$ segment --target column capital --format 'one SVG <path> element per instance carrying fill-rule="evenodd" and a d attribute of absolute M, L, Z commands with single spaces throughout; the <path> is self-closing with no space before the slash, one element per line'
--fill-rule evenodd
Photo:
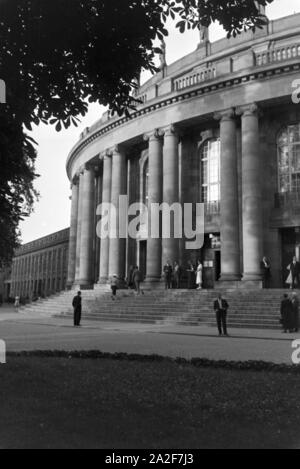
<path fill-rule="evenodd" d="M 109 155 L 112 156 L 115 154 L 119 154 L 124 153 L 122 146 L 118 144 L 117 144 L 113 146 L 108 150 Z"/>
<path fill-rule="evenodd" d="M 162 129 L 163 133 L 165 137 L 168 137 L 172 136 L 180 138 L 179 137 L 181 136 L 179 131 L 174 124 L 171 124 Z"/>
<path fill-rule="evenodd" d="M 157 140 L 163 137 L 164 135 L 164 131 L 161 129 L 157 128 L 151 132 L 144 134 L 143 138 L 145 142 L 146 141 Z"/>
<path fill-rule="evenodd" d="M 216 112 L 214 115 L 214 119 L 218 121 L 224 122 L 225 121 L 230 121 L 234 120 L 235 116 L 235 112 L 233 108 L 230 108 L 228 109 Z"/>
<path fill-rule="evenodd" d="M 82 174 L 83 174 L 90 171 L 95 171 L 95 164 L 93 163 L 88 162 L 84 164 L 83 165 L 81 169 Z"/>
<path fill-rule="evenodd" d="M 104 161 L 104 160 L 109 158 L 113 155 L 112 154 L 109 149 L 107 149 L 103 151 L 99 154 L 99 157 L 100 161 Z"/>
<path fill-rule="evenodd" d="M 72 190 L 74 186 L 77 186 L 79 182 L 79 178 L 80 174 L 78 173 L 77 172 L 71 181 L 71 185 L 70 186 L 71 190 Z"/>
<path fill-rule="evenodd" d="M 236 108 L 236 114 L 240 116 L 250 116 L 255 115 L 259 117 L 260 113 L 260 109 L 256 103 L 251 103 L 253 104 L 250 104 L 242 106 Z"/>

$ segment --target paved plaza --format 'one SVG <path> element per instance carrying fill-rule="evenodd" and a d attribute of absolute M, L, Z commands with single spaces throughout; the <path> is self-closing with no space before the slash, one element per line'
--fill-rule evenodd
<path fill-rule="evenodd" d="M 0 338 L 6 341 L 8 352 L 17 351 L 50 350 L 100 350 L 104 352 L 120 352 L 144 354 L 157 354 L 170 357 L 183 357 L 189 359 L 196 357 L 214 360 L 244 361 L 253 360 L 260 360 L 268 362 L 291 364 L 292 348 L 292 342 L 296 339 L 300 339 L 300 334 L 283 334 L 279 331 L 265 330 L 231 329 L 229 338 L 219 338 L 215 328 L 204 326 L 147 325 L 139 324 L 99 322 L 83 320 L 81 328 L 75 329 L 69 319 L 40 317 L 37 315 L 25 315 L 18 313 L 12 308 L 0 308 Z"/>

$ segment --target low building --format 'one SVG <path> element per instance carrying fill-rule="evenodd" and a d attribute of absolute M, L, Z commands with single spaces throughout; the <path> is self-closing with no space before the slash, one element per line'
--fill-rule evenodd
<path fill-rule="evenodd" d="M 10 285 L 10 297 L 18 296 L 26 300 L 42 297 L 46 297 L 58 292 L 62 291 L 66 288 L 67 276 L 68 247 L 69 243 L 69 228 L 50 235 L 21 246 L 16 252 L 12 263 Z"/>

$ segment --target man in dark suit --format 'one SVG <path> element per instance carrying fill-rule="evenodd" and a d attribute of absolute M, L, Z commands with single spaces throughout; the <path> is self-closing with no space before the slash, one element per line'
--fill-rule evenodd
<path fill-rule="evenodd" d="M 298 262 L 296 257 L 294 257 L 292 262 L 290 266 L 290 269 L 292 277 L 292 289 L 294 289 L 299 286 L 300 265 L 300 263 Z"/>
<path fill-rule="evenodd" d="M 81 292 L 79 291 L 77 295 L 78 296 L 75 296 L 73 300 L 72 305 L 74 309 L 74 327 L 80 327 L 81 318 L 82 310 L 82 301 Z"/>
<path fill-rule="evenodd" d="M 219 334 L 220 337 L 224 332 L 224 336 L 228 336 L 227 327 L 227 312 L 229 308 L 228 302 L 224 299 L 223 300 L 222 294 L 219 294 L 218 298 L 214 303 L 214 310 L 216 314 L 217 323 Z"/>
<path fill-rule="evenodd" d="M 299 331 L 299 299 L 296 293 L 293 293 L 291 300 L 291 304 L 293 319 L 293 328 L 296 333 Z"/>
<path fill-rule="evenodd" d="M 171 265 L 169 261 L 168 261 L 163 270 L 165 283 L 165 289 L 167 290 L 172 288 L 172 278 L 173 270 Z"/>

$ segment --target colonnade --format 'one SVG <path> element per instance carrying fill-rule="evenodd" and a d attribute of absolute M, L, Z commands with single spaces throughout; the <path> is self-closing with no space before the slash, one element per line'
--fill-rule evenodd
<path fill-rule="evenodd" d="M 221 281 L 261 281 L 260 263 L 263 253 L 263 240 L 261 163 L 259 143 L 259 111 L 257 105 L 253 104 L 236 109 L 231 109 L 215 114 L 220 123 L 221 159 Z M 73 180 L 68 278 L 68 285 L 90 286 L 96 282 L 106 283 L 113 274 L 125 279 L 126 273 L 126 240 L 117 238 L 102 238 L 98 252 L 100 257 L 98 261 L 99 269 L 96 280 L 94 274 L 95 212 L 95 202 L 97 187 L 95 183 L 95 169 L 93 165 L 88 164 L 83 166 Z M 176 126 L 170 125 L 162 129 L 155 129 L 143 138 L 148 142 L 149 164 L 149 204 L 165 202 L 170 205 L 180 201 L 179 188 L 179 150 L 180 134 Z M 111 202 L 119 213 L 119 196 L 128 194 L 128 177 L 126 152 L 123 147 L 118 145 L 100 154 L 102 169 L 100 178 L 101 186 L 101 202 L 106 203 Z M 153 239 L 149 237 L 147 241 L 147 281 L 154 283 L 160 281 L 162 273 L 162 262 L 168 260 L 175 261 L 179 256 L 179 243 L 171 229 L 170 239 Z M 237 128 L 241 119 L 242 138 L 242 170 L 241 174 L 242 186 L 242 232 L 240 234 L 238 174 Z M 149 211 L 149 232 L 151 233 L 151 211 Z M 241 251 L 243 260 L 243 270 L 241 273 Z"/>

